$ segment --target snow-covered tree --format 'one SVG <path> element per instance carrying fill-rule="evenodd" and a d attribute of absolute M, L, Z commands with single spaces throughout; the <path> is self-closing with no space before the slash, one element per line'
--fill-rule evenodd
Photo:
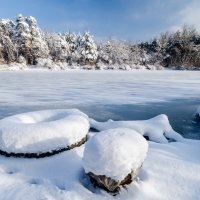
<path fill-rule="evenodd" d="M 35 18 L 31 16 L 30 16 L 26 18 L 26 21 L 29 26 L 30 34 L 30 50 L 31 58 L 32 58 L 30 62 L 32 62 L 29 64 L 35 64 L 39 58 L 47 58 L 49 53 L 49 50 L 42 33 L 37 24 L 37 22 Z"/>
<path fill-rule="evenodd" d="M 76 50 L 77 44 L 77 38 L 78 38 L 76 34 L 74 33 L 69 33 L 71 32 L 67 33 L 64 34 L 65 38 L 65 39 L 67 42 L 68 43 L 70 52 L 74 52 Z"/>
<path fill-rule="evenodd" d="M 69 50 L 69 52 L 68 56 L 67 61 L 69 64 L 70 65 L 74 65 L 72 64 L 78 63 L 79 57 L 81 56 L 79 56 L 77 51 L 78 43 L 78 38 L 79 38 L 77 34 L 73 33 L 69 33 L 71 32 L 67 33 L 64 34 L 66 42 L 67 42 Z"/>
<path fill-rule="evenodd" d="M 95 64 L 98 56 L 97 46 L 94 41 L 93 36 L 88 32 L 87 31 L 84 35 L 80 36 L 79 35 L 78 41 L 78 45 L 77 50 L 80 55 L 80 63 L 85 64 Z"/>
<path fill-rule="evenodd" d="M 99 55 L 98 59 L 99 61 L 109 65 L 114 65 L 129 64 L 130 55 L 131 53 L 130 46 L 126 43 L 122 41 L 118 41 L 111 39 L 106 42 L 101 44 L 100 44 L 98 49 L 99 51 Z"/>
<path fill-rule="evenodd" d="M 129 45 L 125 42 L 121 41 L 115 42 L 117 41 L 112 41 L 111 46 L 112 50 L 111 48 L 114 63 L 121 65 L 124 64 L 128 64 L 129 62 L 130 50 Z"/>
<path fill-rule="evenodd" d="M 37 25 L 37 22 L 35 18 L 31 16 L 27 17 L 23 17 L 20 13 L 16 19 L 16 25 L 15 30 L 14 41 L 16 42 L 18 51 L 18 59 L 20 57 L 19 56 L 23 56 L 28 64 L 35 64 L 37 63 L 37 59 L 42 58 L 46 58 L 48 55 L 48 47 L 46 43 L 42 33 Z"/>
<path fill-rule="evenodd" d="M 29 26 L 29 24 L 27 23 L 25 18 L 21 15 L 21 14 L 17 16 L 16 21 L 15 33 L 14 38 L 15 43 L 16 41 L 18 53 L 18 57 L 21 56 L 22 56 L 26 59 L 27 63 L 31 63 L 32 59 L 31 50 L 31 32 Z"/>
<path fill-rule="evenodd" d="M 50 53 L 50 57 L 51 56 L 53 61 L 56 62 L 60 61 L 65 62 L 67 62 L 67 59 L 69 55 L 69 46 L 66 40 L 64 35 L 57 33 L 46 33 L 46 41 L 48 45 Z"/>
<path fill-rule="evenodd" d="M 141 63 L 142 59 L 144 62 L 145 57 L 145 53 L 144 52 L 139 45 L 135 44 L 130 44 L 132 45 L 129 45 L 130 52 L 129 56 L 129 60 L 128 61 L 131 66 L 139 65 L 143 64 Z"/>
<path fill-rule="evenodd" d="M 13 29 L 14 25 L 13 21 L 12 21 L 8 19 L 4 19 L 0 20 L 0 58 L 2 58 L 5 62 L 9 63 L 15 61 L 15 54 L 16 56 L 15 46 L 12 40 L 11 40 L 13 33 Z"/>
<path fill-rule="evenodd" d="M 91 35 L 87 32 L 83 35 L 72 33 L 66 33 L 62 34 L 58 33 L 46 33 L 40 30 L 34 17 L 23 17 L 22 15 L 18 15 L 15 23 L 8 19 L 4 20 L 0 20 L 0 63 L 7 63 L 16 62 L 26 64 L 46 66 L 50 68 L 54 65 L 63 68 L 67 67 L 69 65 L 78 65 L 76 66 L 86 65 L 89 69 L 94 68 L 98 69 L 105 68 L 114 68 L 114 67 L 122 69 L 134 68 L 144 64 L 146 68 L 151 65 L 160 67 L 161 65 L 166 67 L 173 66 L 183 68 L 200 68 L 200 35 L 193 27 L 185 26 L 181 29 L 174 32 L 169 32 L 163 33 L 158 37 L 152 40 L 138 44 L 127 43 L 127 42 L 111 39 L 105 42 L 96 43 Z"/>
<path fill-rule="evenodd" d="M 98 63 L 101 63 L 107 65 L 112 64 L 111 55 L 110 57 L 111 48 L 110 50 L 110 45 L 109 41 L 107 42 L 103 42 L 99 44 L 98 45 Z"/>

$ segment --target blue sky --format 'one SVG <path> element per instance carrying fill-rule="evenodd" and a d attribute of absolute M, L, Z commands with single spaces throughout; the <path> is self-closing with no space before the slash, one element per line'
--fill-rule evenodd
<path fill-rule="evenodd" d="M 151 39 L 152 38 L 161 32 L 168 30 L 175 30 L 185 24 L 190 24 L 196 26 L 199 30 L 200 26 L 200 0 L 0 0 L 0 18 L 9 18 L 14 20 L 17 14 L 21 13 L 25 16 L 33 15 L 38 21 L 39 26 L 44 30 L 64 32 L 69 30 L 77 32 L 82 32 L 88 30 L 96 37 L 100 39 L 103 39 L 111 36 L 120 39 L 138 41 Z"/>

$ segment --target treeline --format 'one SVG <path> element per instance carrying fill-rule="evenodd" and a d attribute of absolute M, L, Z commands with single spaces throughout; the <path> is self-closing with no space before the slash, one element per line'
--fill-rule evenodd
<path fill-rule="evenodd" d="M 152 40 L 152 41 L 136 44 L 110 39 L 103 42 L 97 42 L 89 32 L 82 34 L 77 34 L 69 32 L 63 33 L 52 33 L 41 31 L 34 17 L 24 17 L 20 14 L 14 22 L 8 19 L 4 19 L 0 20 L 0 65 L 19 64 L 22 66 L 30 65 L 51 68 L 57 67 L 60 69 L 75 68 L 98 69 L 135 69 L 139 68 L 156 69 L 162 69 L 163 67 L 181 69 L 200 69 L 200 36 L 194 28 L 185 26 L 180 30 L 173 33 L 167 32 Z"/>
<path fill-rule="evenodd" d="M 200 69 L 200 36 L 198 32 L 197 32 L 195 28 L 188 26 L 184 26 L 179 30 L 175 32 L 167 32 L 160 34 L 161 35 L 150 42 L 141 43 L 140 46 L 149 55 L 151 55 L 150 58 L 152 64 L 157 63 L 163 66 L 164 67 L 172 67 L 178 69 Z"/>

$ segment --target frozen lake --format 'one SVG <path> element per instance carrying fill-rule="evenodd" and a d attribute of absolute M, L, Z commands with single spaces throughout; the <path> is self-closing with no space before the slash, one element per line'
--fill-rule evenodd
<path fill-rule="evenodd" d="M 33 111 L 42 109 L 65 108 L 70 108 L 75 107 L 80 109 L 91 117 L 95 119 L 103 121 L 111 118 L 115 120 L 132 120 L 147 119 L 159 114 L 163 113 L 168 115 L 170 122 L 175 130 L 186 137 L 200 139 L 200 124 L 194 120 L 194 112 L 200 104 L 200 72 L 176 71 L 138 71 L 126 72 L 122 71 L 118 72 L 114 71 L 78 71 L 56 72 L 34 71 L 27 71 L 25 72 L 0 72 L 0 118 L 19 113 L 29 111 Z"/>

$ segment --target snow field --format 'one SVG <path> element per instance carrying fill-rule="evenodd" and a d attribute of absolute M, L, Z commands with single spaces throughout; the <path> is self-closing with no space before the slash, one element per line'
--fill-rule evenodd
<path fill-rule="evenodd" d="M 118 121 L 98 122 L 91 120 L 89 122 L 104 131 L 97 133 L 88 133 L 91 137 L 87 143 L 79 147 L 48 158 L 38 159 L 7 158 L 0 155 L 0 200 L 23 200 L 27 199 L 34 200 L 43 199 L 54 200 L 98 200 L 102 199 L 109 200 L 115 199 L 122 200 L 130 200 L 134 199 L 139 200 L 169 200 L 173 199 L 180 200 L 198 200 L 200 193 L 200 159 L 199 155 L 200 149 L 200 141 L 185 139 L 174 133 L 165 115 L 161 115 L 149 120 L 143 121 L 130 121 L 127 123 L 124 121 Z M 125 150 L 127 154 L 125 157 L 128 164 L 139 148 L 145 148 L 141 151 L 144 153 L 147 145 L 142 137 L 142 133 L 146 133 L 147 127 L 151 130 L 148 134 L 150 140 L 148 153 L 137 179 L 127 186 L 127 190 L 122 188 L 117 196 L 114 197 L 103 191 L 93 187 L 89 180 L 84 174 L 83 166 L 86 168 L 102 172 L 102 166 L 108 175 L 121 178 L 131 167 L 131 165 L 126 166 L 123 160 L 122 166 L 109 164 L 110 161 L 117 162 L 119 158 L 107 159 L 109 155 L 113 156 L 115 154 L 124 155 Z M 6 127 L 10 126 L 5 121 L 15 123 L 31 125 L 36 122 L 43 123 L 51 123 L 51 120 L 58 120 L 63 119 L 64 114 L 59 117 L 54 113 L 45 113 L 46 118 L 42 117 L 42 111 L 27 114 L 21 114 L 17 116 L 3 119 Z M 93 155 L 99 155 L 99 160 L 95 163 L 90 163 L 87 167 L 84 152 L 87 152 L 87 148 L 92 149 L 96 149 Z M 76 110 L 69 114 L 75 113 L 87 120 L 86 114 L 81 114 Z M 178 142 L 167 142 L 166 136 Z M 104 155 L 108 163 L 100 162 Z M 90 150 L 88 159 L 92 157 L 92 152 Z M 125 148 L 120 149 L 115 147 L 119 145 Z M 132 143 L 139 146 L 131 148 Z M 104 148 L 99 150 L 97 144 Z M 120 170 L 119 174 L 113 174 L 118 170 Z M 141 131 L 139 135 L 134 132 Z M 113 152 L 109 150 L 113 146 Z M 114 170 L 109 169 L 111 166 Z M 14 133 L 14 129 L 10 129 Z"/>
<path fill-rule="evenodd" d="M 94 188 L 84 174 L 82 161 L 84 149 L 84 144 L 80 147 L 62 153 L 51 157 L 40 159 L 26 159 L 6 158 L 0 155 L 0 200 L 36 200 L 40 199 L 55 200 L 112 200 L 116 199 L 121 200 L 130 200 L 134 199 L 139 200 L 170 200 L 174 199 L 179 200 L 198 200 L 200 193 L 200 187 L 199 183 L 200 177 L 200 160 L 199 156 L 200 146 L 200 142 L 187 140 L 188 141 L 162 144 L 159 143 L 149 142 L 149 150 L 146 158 L 137 180 L 136 180 L 127 186 L 127 190 L 122 188 L 117 196 L 114 197 L 106 192 Z"/>

